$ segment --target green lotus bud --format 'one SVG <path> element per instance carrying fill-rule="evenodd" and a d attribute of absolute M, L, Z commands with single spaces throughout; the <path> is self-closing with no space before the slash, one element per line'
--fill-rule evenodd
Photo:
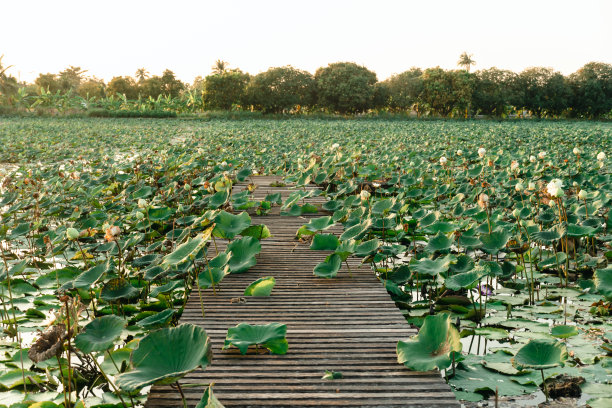
<path fill-rule="evenodd" d="M 516 209 L 514 209 L 512 213 L 512 214 L 516 219 L 520 218 L 520 210 Z"/>
<path fill-rule="evenodd" d="M 136 212 L 136 217 L 139 221 L 140 220 L 144 219 L 145 215 L 141 212 Z"/>
<path fill-rule="evenodd" d="M 148 204 L 146 200 L 141 198 L 141 199 L 138 200 L 138 207 L 141 208 L 145 208 L 147 205 Z"/>
<path fill-rule="evenodd" d="M 78 230 L 74 228 L 68 228 L 66 231 L 66 235 L 69 240 L 75 240 L 79 238 L 79 234 L 80 235 Z"/>
<path fill-rule="evenodd" d="M 191 186 L 190 184 L 185 184 L 183 187 L 185 191 L 190 191 L 192 187 Z"/>

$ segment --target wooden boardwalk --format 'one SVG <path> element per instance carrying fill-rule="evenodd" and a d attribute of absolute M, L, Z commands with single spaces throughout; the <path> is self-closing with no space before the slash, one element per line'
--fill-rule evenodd
<path fill-rule="evenodd" d="M 181 385 L 214 383 L 213 392 L 226 407 L 285 407 L 314 406 L 337 407 L 388 407 L 395 406 L 418 407 L 460 407 L 450 389 L 437 372 L 413 372 L 398 364 L 395 352 L 397 341 L 415 334 L 369 267 L 361 266 L 357 258 L 350 260 L 352 279 L 344 266 L 335 279 L 324 279 L 313 276 L 313 267 L 326 256 L 323 252 L 310 250 L 308 244 L 299 243 L 294 239 L 297 229 L 308 221 L 307 217 L 287 217 L 278 215 L 278 209 L 275 215 L 253 217 L 253 222 L 267 225 L 274 237 L 262 241 L 262 251 L 255 266 L 246 273 L 227 276 L 221 284 L 221 290 L 214 297 L 211 290 L 204 291 L 205 319 L 202 319 L 200 303 L 197 292 L 193 291 L 180 321 L 203 326 L 211 338 L 214 356 L 213 364 L 204 370 L 196 370 L 181 380 Z M 275 322 L 286 324 L 289 349 L 287 355 L 255 354 L 241 356 L 236 349 L 221 350 L 228 329 L 242 322 L 260 324 Z M 178 392 L 168 386 L 156 386 L 151 389 L 146 406 L 150 408 L 183 406 Z M 244 289 L 255 280 L 267 276 L 275 276 L 276 284 L 270 297 L 245 297 L 246 303 L 236 303 L 235 299 L 242 298 Z M 281 192 L 285 198 L 290 192 L 290 188 L 268 187 L 275 178 L 258 178 L 255 196 L 257 200 L 271 192 Z M 203 386 L 183 388 L 190 407 L 195 406 L 202 395 Z M 337 380 L 322 380 L 325 370 L 341 372 L 344 378 Z M 341 224 L 331 230 L 341 234 Z M 313 198 L 311 202 L 321 202 L 322 198 Z"/>

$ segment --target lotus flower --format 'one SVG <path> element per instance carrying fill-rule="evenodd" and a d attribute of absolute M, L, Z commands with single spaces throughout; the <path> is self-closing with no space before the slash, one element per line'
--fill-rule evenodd
<path fill-rule="evenodd" d="M 563 195 L 563 191 L 562 189 L 563 185 L 561 180 L 559 179 L 553 179 L 547 186 L 547 191 L 550 196 L 555 197 L 562 197 Z"/>
<path fill-rule="evenodd" d="M 513 171 L 514 171 L 518 169 L 519 165 L 517 161 L 515 160 L 513 160 L 510 167 L 512 172 Z"/>
<path fill-rule="evenodd" d="M 334 150 L 340 147 L 340 145 L 338 143 L 334 143 L 331 147 L 332 150 Z"/>
<path fill-rule="evenodd" d="M 579 199 L 585 200 L 587 197 L 587 192 L 584 190 L 580 190 L 580 192 L 578 194 Z"/>
<path fill-rule="evenodd" d="M 599 153 L 598 152 L 597 159 L 599 161 L 604 161 L 606 159 L 606 155 L 603 151 Z"/>
<path fill-rule="evenodd" d="M 146 200 L 141 198 L 141 199 L 138 200 L 138 207 L 141 208 L 145 208 L 147 206 L 147 202 Z"/>
<path fill-rule="evenodd" d="M 489 199 L 488 195 L 484 193 L 481 193 L 478 200 L 478 205 L 483 208 L 486 208 L 488 203 Z"/>
<path fill-rule="evenodd" d="M 447 161 L 446 157 L 442 156 L 440 159 L 440 163 L 443 167 L 447 162 Z"/>
<path fill-rule="evenodd" d="M 515 188 L 517 192 L 522 192 L 524 189 L 524 184 L 523 186 L 522 182 L 520 182 L 515 185 Z"/>
<path fill-rule="evenodd" d="M 477 286 L 481 295 L 488 296 L 489 296 L 493 295 L 493 291 L 491 287 L 489 285 L 485 284 L 480 284 Z"/>
<path fill-rule="evenodd" d="M 536 186 L 534 182 L 529 182 L 528 185 L 528 190 L 532 191 L 536 189 Z"/>
<path fill-rule="evenodd" d="M 529 159 L 531 163 L 537 162 L 536 161 L 536 157 L 532 155 L 531 155 Z"/>
<path fill-rule="evenodd" d="M 576 146 L 573 150 L 573 152 L 575 155 L 579 155 L 581 152 L 581 150 L 577 147 Z"/>
<path fill-rule="evenodd" d="M 459 150 L 456 151 L 457 156 L 462 156 L 463 152 L 460 148 Z"/>
<path fill-rule="evenodd" d="M 538 153 L 538 158 L 542 160 L 546 157 L 547 153 L 544 151 L 542 151 Z"/>
<path fill-rule="evenodd" d="M 360 193 L 360 197 L 362 201 L 365 201 L 369 199 L 371 195 L 367 190 L 362 190 Z"/>
<path fill-rule="evenodd" d="M 484 157 L 486 153 L 486 149 L 485 149 L 482 147 L 478 149 L 478 154 L 480 158 Z"/>

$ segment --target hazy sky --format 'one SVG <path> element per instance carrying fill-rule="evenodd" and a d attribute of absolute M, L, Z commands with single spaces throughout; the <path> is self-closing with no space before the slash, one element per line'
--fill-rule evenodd
<path fill-rule="evenodd" d="M 331 62 L 351 61 L 364 65 L 376 72 L 380 80 L 414 66 L 454 68 L 462 51 L 472 53 L 477 64 L 473 69 L 496 67 L 518 71 L 530 66 L 547 66 L 568 74 L 590 61 L 612 63 L 612 0 L 523 0 L 444 1 L 440 0 L 404 1 L 379 0 L 361 1 L 336 0 L 314 1 L 219 0 L 215 1 L 98 0 L 0 0 L 0 55 L 4 54 L 4 64 L 16 66 L 8 72 L 24 80 L 33 81 L 40 72 L 58 72 L 69 65 L 81 66 L 90 74 L 106 80 L 118 75 L 133 75 L 137 68 L 144 67 L 154 74 L 160 74 L 166 68 L 172 69 L 181 80 L 191 82 L 196 75 L 208 75 L 216 59 L 228 61 L 232 67 L 255 74 L 274 66 L 290 65 L 313 72 Z"/>

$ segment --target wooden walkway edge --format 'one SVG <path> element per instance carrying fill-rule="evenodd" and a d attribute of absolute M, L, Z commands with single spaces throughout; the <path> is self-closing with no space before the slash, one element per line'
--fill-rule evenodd
<path fill-rule="evenodd" d="M 214 356 L 212 365 L 203 370 L 196 370 L 181 380 L 189 406 L 194 407 L 201 397 L 205 384 L 214 383 L 213 391 L 222 404 L 228 407 L 306 407 L 311 406 L 338 407 L 460 407 L 453 394 L 437 371 L 425 372 L 410 371 L 398 363 L 395 350 L 397 342 L 415 334 L 369 267 L 360 265 L 360 259 L 350 259 L 352 279 L 344 266 L 335 279 L 324 279 L 313 276 L 313 267 L 324 259 L 325 252 L 310 250 L 308 244 L 298 243 L 294 238 L 296 230 L 308 221 L 308 217 L 281 217 L 277 214 L 253 218 L 253 224 L 266 224 L 274 237 L 263 241 L 257 264 L 246 273 L 229 275 L 221 282 L 221 290 L 214 297 L 211 289 L 204 292 L 205 319 L 202 319 L 200 303 L 197 291 L 193 290 L 180 322 L 201 325 L 211 337 Z M 276 322 L 286 324 L 289 349 L 286 355 L 256 354 L 241 356 L 236 349 L 221 350 L 228 329 L 242 322 L 257 324 Z M 145 407 L 152 408 L 183 406 L 178 391 L 168 386 L 153 386 Z M 277 282 L 270 297 L 245 297 L 247 303 L 236 303 L 234 299 L 243 297 L 244 288 L 257 279 L 273 275 Z M 285 199 L 291 189 L 269 186 L 275 178 L 258 178 L 255 196 L 257 200 L 271 192 L 280 192 Z M 344 378 L 336 380 L 322 380 L 325 370 L 341 372 Z M 341 234 L 341 224 L 330 231 Z M 187 384 L 201 384 L 191 388 Z"/>

